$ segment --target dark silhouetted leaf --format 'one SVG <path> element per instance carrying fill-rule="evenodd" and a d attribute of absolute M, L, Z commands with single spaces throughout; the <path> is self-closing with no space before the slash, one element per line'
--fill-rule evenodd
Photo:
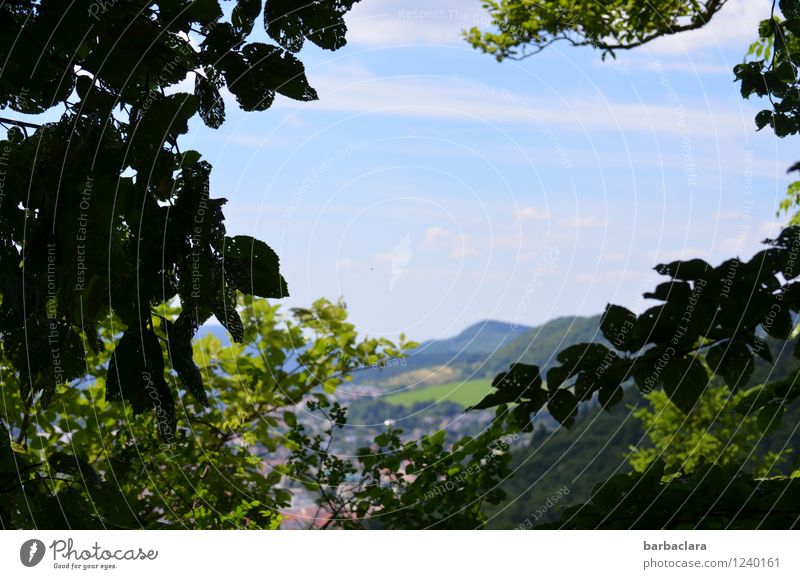
<path fill-rule="evenodd" d="M 578 400 L 572 393 L 567 390 L 561 389 L 554 393 L 551 397 L 547 405 L 547 409 L 552 416 L 556 420 L 562 425 L 568 428 L 573 425 L 577 414 Z"/>

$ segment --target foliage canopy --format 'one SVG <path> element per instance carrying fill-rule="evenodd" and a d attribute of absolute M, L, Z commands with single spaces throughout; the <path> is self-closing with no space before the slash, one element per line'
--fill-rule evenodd
<path fill-rule="evenodd" d="M 0 355 L 0 377 L 6 386 L 0 410 L 0 528 L 107 528 L 270 529 L 291 517 L 299 527 L 348 528 L 478 528 L 486 522 L 483 506 L 499 502 L 504 496 L 498 485 L 508 474 L 511 438 L 497 421 L 477 435 L 447 443 L 444 430 L 411 442 L 398 427 L 384 427 L 372 445 L 342 457 L 335 451 L 354 428 L 348 424 L 347 411 L 334 397 L 335 390 L 361 368 L 385 365 L 416 344 L 358 337 L 343 305 L 321 300 L 285 315 L 262 299 L 245 298 L 239 305 L 243 321 L 243 342 L 224 345 L 212 333 L 195 342 L 193 354 L 205 379 L 210 406 L 188 398 L 177 414 L 175 439 L 162 444 L 151 434 L 159 415 L 134 416 L 133 410 L 104 400 L 103 393 L 113 351 L 114 323 L 110 321 L 98 327 L 105 347 L 87 357 L 92 379 L 76 387 L 58 390 L 46 410 L 32 410 L 13 388 L 16 380 L 8 360 Z M 308 513 L 292 509 L 292 499 L 300 494 L 316 507 Z M 170 321 L 179 315 L 176 308 L 161 307 L 157 314 Z M 165 339 L 160 341 L 168 375 L 172 376 Z"/>
<path fill-rule="evenodd" d="M 270 107 L 278 94 L 304 102 L 318 97 L 307 81 L 302 62 L 294 55 L 306 40 L 331 51 L 345 45 L 344 15 L 357 0 L 325 0 L 298 7 L 285 0 L 238 0 L 226 19 L 218 0 L 187 0 L 114 2 L 29 0 L 0 5 L 0 52 L 5 56 L 0 81 L 0 107 L 28 115 L 63 110 L 56 121 L 39 126 L 21 120 L 1 119 L 10 129 L 0 144 L 5 174 L 0 211 L 0 324 L 6 355 L 20 375 L 19 386 L 23 400 L 46 407 L 59 385 L 73 382 L 87 374 L 86 349 L 101 350 L 97 327 L 113 313 L 115 346 L 104 396 L 130 405 L 135 412 L 158 411 L 158 431 L 168 443 L 175 437 L 176 418 L 173 391 L 168 385 L 164 364 L 172 365 L 185 388 L 201 406 L 209 405 L 202 374 L 192 359 L 191 339 L 200 325 L 214 315 L 238 342 L 243 339 L 243 325 L 235 306 L 238 293 L 276 299 L 289 294 L 276 254 L 266 243 L 248 236 L 227 236 L 222 208 L 226 200 L 210 196 L 210 164 L 196 151 L 181 151 L 178 142 L 195 116 L 214 129 L 225 120 L 224 88 L 233 94 L 240 109 L 259 112 Z M 180 303 L 180 313 L 173 321 L 163 320 L 161 337 L 151 316 L 154 306 Z M 273 43 L 251 40 L 258 21 Z M 160 340 L 168 342 L 167 357 L 162 356 Z"/>
<path fill-rule="evenodd" d="M 748 261 L 735 257 L 714 267 L 699 259 L 657 265 L 656 272 L 669 278 L 644 296 L 660 303 L 637 315 L 623 306 L 608 304 L 600 324 L 605 343 L 583 343 L 564 348 L 555 356 L 558 363 L 544 374 L 538 366 L 517 363 L 495 378 L 493 391 L 473 408 L 497 408 L 510 430 L 532 430 L 533 417 L 545 409 L 563 426 L 573 426 L 580 406 L 595 399 L 602 408 L 611 408 L 623 399 L 624 385 L 632 382 L 644 395 L 659 390 L 682 415 L 700 416 L 705 396 L 722 402 L 710 381 L 715 375 L 729 387 L 742 423 L 752 414 L 761 433 L 777 428 L 789 404 L 800 398 L 800 370 L 743 391 L 754 371 L 756 356 L 775 364 L 766 336 L 787 343 L 793 336 L 800 305 L 800 227 L 789 226 Z M 566 510 L 559 525 L 566 527 L 658 528 L 694 526 L 750 528 L 761 527 L 795 527 L 800 519 L 800 493 L 796 476 L 763 478 L 745 471 L 740 464 L 699 463 L 686 456 L 677 464 L 667 470 L 664 460 L 640 460 L 641 472 L 615 476 L 598 486 L 590 502 Z M 703 26 L 726 2 L 669 1 L 644 4 L 625 2 L 596 3 L 592 2 L 565 3 L 510 0 L 484 3 L 500 32 L 469 31 L 466 38 L 476 47 L 498 58 L 526 57 L 563 38 L 574 45 L 590 45 L 612 55 L 615 50 L 631 48 L 671 33 Z M 798 132 L 800 112 L 796 38 L 800 30 L 800 3 L 796 0 L 773 2 L 772 15 L 758 26 L 760 39 L 751 49 L 751 59 L 733 69 L 743 97 L 768 97 L 771 107 L 757 114 L 755 121 L 758 129 L 770 126 L 779 138 Z M 791 193 L 783 208 L 788 211 L 792 205 Z M 784 19 L 775 14 L 778 5 Z"/>
<path fill-rule="evenodd" d="M 727 0 L 651 0 L 645 3 L 626 0 L 608 0 L 601 2 L 589 0 L 489 0 L 482 3 L 495 30 L 483 31 L 475 26 L 465 33 L 465 37 L 474 47 L 494 56 L 497 60 L 526 58 L 559 41 L 564 41 L 574 46 L 590 46 L 601 50 L 604 55 L 637 47 L 662 37 L 703 27 L 726 4 Z"/>

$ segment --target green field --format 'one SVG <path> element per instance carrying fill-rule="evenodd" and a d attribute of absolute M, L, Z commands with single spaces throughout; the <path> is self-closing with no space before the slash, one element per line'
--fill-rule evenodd
<path fill-rule="evenodd" d="M 447 400 L 461 405 L 465 407 L 472 405 L 480 401 L 491 389 L 491 383 L 487 380 L 473 380 L 465 382 L 453 382 L 441 385 L 425 387 L 393 394 L 387 397 L 388 402 L 396 405 L 409 406 L 419 402 L 435 402 Z"/>

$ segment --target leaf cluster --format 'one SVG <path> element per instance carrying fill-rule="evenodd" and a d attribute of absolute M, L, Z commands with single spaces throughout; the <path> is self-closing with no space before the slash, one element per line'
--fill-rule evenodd
<path fill-rule="evenodd" d="M 161 439 L 171 443 L 176 429 L 174 390 L 168 384 L 165 367 L 174 368 L 184 388 L 204 407 L 209 402 L 202 375 L 191 356 L 191 340 L 198 327 L 213 316 L 240 342 L 244 329 L 236 301 L 239 294 L 279 299 L 289 294 L 275 252 L 262 241 L 246 236 L 227 236 L 222 208 L 227 200 L 210 196 L 211 165 L 196 151 L 181 151 L 178 141 L 197 116 L 210 128 L 218 128 L 225 119 L 224 89 L 230 92 L 245 112 L 270 108 L 277 94 L 304 101 L 318 98 L 306 77 L 303 64 L 294 54 L 306 40 L 331 51 L 344 45 L 344 16 L 357 0 L 323 0 L 302 6 L 280 0 L 238 0 L 226 19 L 218 0 L 193 0 L 102 2 L 83 0 L 68 3 L 28 0 L 0 5 L 0 46 L 5 62 L 0 79 L 0 108 L 28 115 L 64 109 L 56 121 L 40 125 L 0 118 L 10 129 L 0 144 L 4 177 L 0 213 L 0 330 L 7 355 L 18 375 L 22 397 L 46 408 L 59 385 L 73 383 L 86 375 L 87 351 L 101 348 L 97 328 L 109 319 L 116 319 L 115 333 L 122 333 L 109 364 L 106 398 L 123 401 L 136 412 L 154 411 Z M 177 318 L 154 323 L 151 313 L 162 304 L 180 304 Z M 253 40 L 257 21 L 274 44 Z"/>

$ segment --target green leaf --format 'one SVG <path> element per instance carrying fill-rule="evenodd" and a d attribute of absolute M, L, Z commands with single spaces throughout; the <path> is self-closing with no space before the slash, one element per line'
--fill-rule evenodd
<path fill-rule="evenodd" d="M 223 252 L 223 265 L 226 278 L 233 287 L 246 294 L 269 298 L 283 298 L 289 295 L 287 285 L 279 270 L 279 259 L 276 253 L 265 243 L 249 236 L 226 237 Z"/>
<path fill-rule="evenodd" d="M 223 13 L 217 0 L 191 0 L 182 12 L 185 17 L 190 18 L 204 24 L 208 24 L 217 20 L 222 17 Z"/>
<path fill-rule="evenodd" d="M 177 331 L 168 329 L 168 349 L 172 365 L 188 391 L 203 407 L 210 408 L 210 403 L 206 394 L 200 370 L 193 360 L 193 352 L 191 340 L 191 335 L 182 335 Z M 167 327 L 174 328 L 174 324 Z"/>
<path fill-rule="evenodd" d="M 512 411 L 512 416 L 517 428 L 523 432 L 531 432 L 533 429 L 533 422 L 531 419 L 531 412 L 526 405 L 516 405 Z"/>
<path fill-rule="evenodd" d="M 497 390 L 485 396 L 479 403 L 467 409 L 472 410 L 489 408 L 505 404 L 514 403 L 525 404 L 528 412 L 536 412 L 546 400 L 546 392 L 541 388 L 542 382 L 538 367 L 521 363 L 511 364 L 509 371 L 500 373 L 493 379 L 492 386 Z"/>
<path fill-rule="evenodd" d="M 149 103 L 143 114 L 142 120 L 137 128 L 137 132 L 151 132 L 157 140 L 163 141 L 166 134 L 178 135 L 188 133 L 188 121 L 197 111 L 197 100 L 193 95 L 186 93 L 177 93 L 160 97 Z"/>
<path fill-rule="evenodd" d="M 549 391 L 553 392 L 559 389 L 562 384 L 570 377 L 570 369 L 564 366 L 556 366 L 547 371 L 547 387 Z"/>
<path fill-rule="evenodd" d="M 667 275 L 677 280 L 690 281 L 696 281 L 705 277 L 707 273 L 713 269 L 708 263 L 700 259 L 693 259 L 685 261 L 675 261 L 668 264 L 662 264 L 658 265 L 654 268 L 660 275 Z"/>
<path fill-rule="evenodd" d="M 771 365 L 775 363 L 767 340 L 759 336 L 754 335 L 747 338 L 748 343 L 755 354 Z"/>
<path fill-rule="evenodd" d="M 236 5 L 232 11 L 231 22 L 237 33 L 243 38 L 249 35 L 252 31 L 256 19 L 259 15 L 261 11 L 261 0 L 238 0 Z"/>
<path fill-rule="evenodd" d="M 586 365 L 590 366 L 600 362 L 605 359 L 609 352 L 609 349 L 601 344 L 595 343 L 580 343 L 568 347 L 560 351 L 557 356 L 557 360 L 563 364 L 573 368 Z"/>
<path fill-rule="evenodd" d="M 686 413 L 690 412 L 705 390 L 708 384 L 708 374 L 700 361 L 696 358 L 682 357 L 669 363 L 663 371 L 662 382 L 664 391 L 673 403 Z"/>
<path fill-rule="evenodd" d="M 184 166 L 194 165 L 198 163 L 201 159 L 201 155 L 198 151 L 192 150 L 187 150 L 182 154 L 181 159 L 181 165 Z"/>
<path fill-rule="evenodd" d="M 250 43 L 243 48 L 242 53 L 247 59 L 251 68 L 248 72 L 258 76 L 261 81 L 270 89 L 292 99 L 303 101 L 317 100 L 318 96 L 315 90 L 309 86 L 302 62 L 291 54 L 277 47 L 260 43 Z"/>
<path fill-rule="evenodd" d="M 114 350 L 107 371 L 105 396 L 106 400 L 125 400 L 131 402 L 135 412 L 141 412 L 146 406 L 140 391 L 140 377 L 143 365 L 141 357 L 139 334 L 132 330 L 126 330 Z"/>
<path fill-rule="evenodd" d="M 570 391 L 562 389 L 554 393 L 547 405 L 547 409 L 552 416 L 556 420 L 562 425 L 568 428 L 574 424 L 577 414 L 578 400 Z"/>
<path fill-rule="evenodd" d="M 636 315 L 628 309 L 618 305 L 608 304 L 601 320 L 600 327 L 604 337 L 616 348 L 622 350 L 629 351 L 627 346 L 630 340 L 630 336 L 636 320 Z"/>
<path fill-rule="evenodd" d="M 602 407 L 607 410 L 611 410 L 611 407 L 619 403 L 623 397 L 623 390 L 621 386 L 613 384 L 608 385 L 604 385 L 599 389 L 598 396 L 598 400 Z"/>
<path fill-rule="evenodd" d="M 769 335 L 780 340 L 787 340 L 791 335 L 794 326 L 790 312 L 785 308 L 777 305 L 770 310 L 767 318 L 763 321 L 762 326 Z"/>
<path fill-rule="evenodd" d="M 297 5 L 290 0 L 267 0 L 264 9 L 264 24 L 266 32 L 285 49 L 294 52 L 299 52 L 302 48 L 305 39 L 302 20 L 297 14 Z"/>
<path fill-rule="evenodd" d="M 737 403 L 736 410 L 739 413 L 745 415 L 752 413 L 772 402 L 775 397 L 771 388 L 761 385 L 748 390 L 743 398 Z"/>
<path fill-rule="evenodd" d="M 345 45 L 347 28 L 343 18 L 344 14 L 351 9 L 357 0 L 318 0 L 313 3 L 299 5 L 292 0 L 268 0 L 265 5 L 264 22 L 267 33 L 283 47 L 293 52 L 297 52 L 302 48 L 305 37 L 323 49 L 335 50 Z"/>
<path fill-rule="evenodd" d="M 438 446 L 442 446 L 445 440 L 446 436 L 446 430 L 439 430 L 430 436 L 426 439 L 430 445 Z"/>
<path fill-rule="evenodd" d="M 712 372 L 721 376 L 732 389 L 743 387 L 747 384 L 754 370 L 755 366 L 751 352 L 743 340 L 735 339 L 717 345 L 709 349 L 705 357 Z"/>
<path fill-rule="evenodd" d="M 772 123 L 773 112 L 768 110 L 763 110 L 756 114 L 755 119 L 757 130 L 762 130 L 765 126 L 773 124 Z"/>
<path fill-rule="evenodd" d="M 772 402 L 762 408 L 757 417 L 757 423 L 760 430 L 766 434 L 775 431 L 780 426 L 784 413 L 785 415 L 786 408 L 784 405 L 778 402 Z"/>
<path fill-rule="evenodd" d="M 214 315 L 220 323 L 230 334 L 234 342 L 241 343 L 244 338 L 244 327 L 240 316 L 236 308 L 236 297 L 234 288 L 230 287 L 223 287 L 211 304 L 211 309 Z"/>
<path fill-rule="evenodd" d="M 48 465 L 52 472 L 66 474 L 78 477 L 82 481 L 95 487 L 99 487 L 101 483 L 101 479 L 90 465 L 82 458 L 62 452 L 57 452 L 50 454 L 47 458 Z"/>
<path fill-rule="evenodd" d="M 225 119 L 225 105 L 217 86 L 200 73 L 195 72 L 195 92 L 194 94 L 198 104 L 198 111 L 203 121 L 208 127 L 216 129 L 220 127 Z"/>
<path fill-rule="evenodd" d="M 521 363 L 515 363 L 510 366 L 509 371 L 498 374 L 492 381 L 492 386 L 497 389 L 508 393 L 514 397 L 508 401 L 512 401 L 519 397 L 523 396 L 527 393 L 537 389 L 541 386 L 542 382 L 538 366 Z"/>

